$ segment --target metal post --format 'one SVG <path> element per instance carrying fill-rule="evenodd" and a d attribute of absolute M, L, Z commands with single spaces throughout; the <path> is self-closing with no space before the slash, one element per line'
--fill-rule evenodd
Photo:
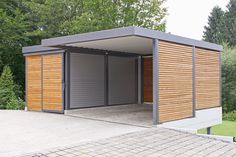
<path fill-rule="evenodd" d="M 25 107 L 25 111 L 28 111 L 28 64 L 27 57 L 25 57 L 25 100 L 26 104 Z"/>
<path fill-rule="evenodd" d="M 70 53 L 71 52 L 67 51 L 65 53 L 65 110 L 71 109 L 70 108 Z"/>
<path fill-rule="evenodd" d="M 212 134 L 211 129 L 211 127 L 208 127 L 207 130 L 207 135 L 211 135 Z"/>
<path fill-rule="evenodd" d="M 192 103 L 193 107 L 192 112 L 192 116 L 195 117 L 196 115 L 196 82 L 195 67 L 195 46 L 193 46 L 192 51 Z"/>
<path fill-rule="evenodd" d="M 141 88 L 142 84 L 141 81 L 142 83 L 142 74 L 141 69 L 142 71 L 141 62 L 141 56 L 139 56 L 138 59 L 138 104 L 142 104 L 142 97 L 141 93 L 142 94 L 141 89 L 142 87 Z"/>
<path fill-rule="evenodd" d="M 104 82 L 105 88 L 104 86 L 105 90 L 105 96 L 104 94 L 105 98 L 103 99 L 105 99 L 104 103 L 105 101 L 105 106 L 108 106 L 109 104 L 109 71 L 108 67 L 109 69 L 108 64 L 108 60 L 109 62 L 108 57 L 109 53 L 107 51 L 104 56 L 105 57 L 104 60 L 105 60 L 104 65 L 104 74 L 105 80 L 104 78 L 105 84 Z"/>
<path fill-rule="evenodd" d="M 159 62 L 158 45 L 158 41 L 157 39 L 153 39 L 153 125 L 155 125 L 159 124 L 159 86 L 158 88 L 159 82 Z"/>
<path fill-rule="evenodd" d="M 220 94 L 219 92 L 220 96 L 219 105 L 222 106 L 222 52 L 219 52 L 219 80 L 220 86 L 219 84 L 220 88 L 219 86 L 220 90 L 219 88 L 220 92 Z"/>

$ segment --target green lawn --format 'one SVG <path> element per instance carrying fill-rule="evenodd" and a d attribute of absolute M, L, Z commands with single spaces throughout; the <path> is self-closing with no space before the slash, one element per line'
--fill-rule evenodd
<path fill-rule="evenodd" d="M 227 121 L 223 121 L 223 123 L 219 125 L 212 127 L 212 134 L 214 135 L 218 135 L 229 136 L 236 137 L 236 122 Z M 198 130 L 198 133 L 206 134 L 207 130 L 206 132 L 206 129 L 200 129 L 202 130 Z"/>

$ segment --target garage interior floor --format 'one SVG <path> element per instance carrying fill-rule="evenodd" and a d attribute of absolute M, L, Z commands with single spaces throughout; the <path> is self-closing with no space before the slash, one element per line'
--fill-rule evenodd
<path fill-rule="evenodd" d="M 109 122 L 125 124 L 138 126 L 147 127 L 152 127 L 152 105 L 150 104 L 130 104 L 126 105 L 118 105 L 114 106 L 98 107 L 92 108 L 78 109 L 68 110 L 66 111 L 66 115 L 83 118 L 86 118 L 96 120 L 105 121 Z"/>

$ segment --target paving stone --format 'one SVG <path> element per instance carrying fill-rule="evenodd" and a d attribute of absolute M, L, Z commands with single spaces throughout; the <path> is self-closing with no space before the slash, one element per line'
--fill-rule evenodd
<path fill-rule="evenodd" d="M 133 157 L 157 157 L 161 156 L 172 157 L 186 157 L 190 156 L 192 157 L 207 156 L 212 157 L 225 156 L 229 157 L 236 156 L 236 145 L 231 143 L 222 142 L 222 141 L 196 135 L 168 129 L 160 128 L 150 129 L 144 131 L 126 134 L 124 135 L 86 143 L 82 143 L 68 147 L 62 147 L 51 150 L 43 151 L 39 153 L 34 153 L 38 155 L 34 157 L 56 157 L 60 156 L 69 157 L 73 157 L 77 156 L 82 157 Z M 28 156 L 25 155 L 24 157 L 33 157 L 34 154 L 28 154 Z"/>

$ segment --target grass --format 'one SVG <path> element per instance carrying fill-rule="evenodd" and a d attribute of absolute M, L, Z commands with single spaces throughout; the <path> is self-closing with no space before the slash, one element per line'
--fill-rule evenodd
<path fill-rule="evenodd" d="M 219 125 L 217 125 L 213 127 L 212 128 L 212 134 L 214 135 L 218 135 L 229 136 L 236 137 L 236 122 L 228 121 L 223 121 L 223 123 Z M 207 133 L 206 129 L 202 129 L 197 131 L 199 132 L 197 133 L 205 134 Z"/>

